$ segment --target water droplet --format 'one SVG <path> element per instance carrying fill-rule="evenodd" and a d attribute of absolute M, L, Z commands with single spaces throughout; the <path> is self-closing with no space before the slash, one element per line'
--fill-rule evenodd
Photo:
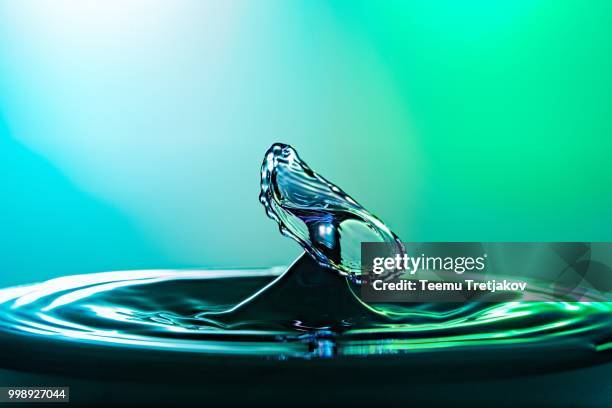
<path fill-rule="evenodd" d="M 278 222 L 280 231 L 295 240 L 322 266 L 336 270 L 343 274 L 358 275 L 362 274 L 361 255 L 361 242 L 389 242 L 394 253 L 403 253 L 404 249 L 398 237 L 378 218 L 369 212 L 340 188 L 312 170 L 290 145 L 277 143 L 271 146 L 265 155 L 262 167 L 260 200 L 266 210 L 267 215 Z"/>

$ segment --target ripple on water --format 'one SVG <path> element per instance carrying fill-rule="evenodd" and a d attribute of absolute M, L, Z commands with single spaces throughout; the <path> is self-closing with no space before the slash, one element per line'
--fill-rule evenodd
<path fill-rule="evenodd" d="M 268 318 L 264 309 L 258 320 L 235 321 L 230 325 L 216 324 L 213 318 L 201 318 L 208 312 L 227 309 L 262 286 L 278 278 L 285 268 L 231 270 L 152 270 L 112 272 L 67 276 L 40 283 L 0 290 L 0 331 L 6 334 L 52 340 L 134 348 L 273 358 L 342 358 L 404 354 L 437 350 L 466 350 L 533 345 L 562 342 L 589 350 L 607 360 L 611 342 L 612 308 L 609 302 L 544 302 L 470 303 L 447 309 L 426 308 L 413 306 L 394 306 L 393 310 L 380 307 L 372 313 L 343 320 L 336 325 L 313 326 L 307 321 L 280 317 Z"/>

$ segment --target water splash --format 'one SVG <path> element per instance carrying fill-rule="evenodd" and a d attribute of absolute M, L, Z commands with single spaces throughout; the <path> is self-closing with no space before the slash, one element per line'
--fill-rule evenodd
<path fill-rule="evenodd" d="M 343 276 L 360 274 L 359 245 L 362 240 L 390 242 L 399 250 L 404 250 L 393 232 L 341 190 L 311 170 L 290 146 L 276 144 L 267 152 L 262 169 L 262 188 L 260 199 L 270 217 L 278 221 L 281 231 L 298 241 L 307 252 L 288 268 L 225 270 L 153 270 L 112 272 L 62 277 L 41 283 L 0 290 L 0 337 L 3 341 L 2 362 L 14 361 L 19 368 L 29 360 L 24 355 L 38 341 L 46 351 L 50 340 L 56 352 L 52 357 L 68 361 L 77 348 L 60 348 L 65 343 L 93 346 L 120 347 L 121 358 L 131 362 L 135 350 L 194 353 L 207 356 L 246 356 L 250 358 L 294 359 L 349 358 L 368 356 L 371 363 L 378 356 L 393 354 L 392 364 L 429 367 L 432 360 L 425 358 L 418 364 L 415 355 L 445 351 L 443 362 L 455 361 L 463 372 L 467 360 L 472 365 L 505 359 L 520 347 L 529 347 L 529 367 L 572 367 L 609 361 L 612 357 L 612 302 L 562 302 L 536 285 L 528 286 L 549 302 L 522 302 L 530 293 L 515 293 L 507 303 L 409 304 L 366 305 L 356 295 L 354 281 Z M 165 355 L 172 364 L 178 358 Z M 329 268 L 337 270 L 340 274 L 329 273 Z M 197 361 L 208 365 L 210 359 Z M 100 351 L 106 357 L 107 348 Z"/>
<path fill-rule="evenodd" d="M 281 233 L 294 239 L 322 266 L 347 274 L 357 276 L 362 273 L 361 257 L 361 242 L 388 242 L 394 244 L 389 248 L 391 252 L 402 254 L 404 250 L 399 238 L 379 219 L 366 210 L 344 191 L 315 172 L 300 158 L 295 150 L 289 145 L 277 143 L 271 146 L 266 154 L 262 165 L 260 202 L 264 205 L 267 215 L 278 222 Z"/>

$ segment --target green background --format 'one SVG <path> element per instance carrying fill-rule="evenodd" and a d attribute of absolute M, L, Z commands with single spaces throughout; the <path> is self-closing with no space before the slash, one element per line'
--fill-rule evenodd
<path fill-rule="evenodd" d="M 120 269 L 207 266 L 264 266 L 289 263 L 300 251 L 298 245 L 283 237 L 258 202 L 259 167 L 265 151 L 276 140 L 293 145 L 310 166 L 337 184 L 383 220 L 405 241 L 612 241 L 612 168 L 609 157 L 612 146 L 612 3 L 608 1 L 538 0 L 460 1 L 156 1 L 0 1 L 0 284 L 4 286 L 68 274 Z"/>

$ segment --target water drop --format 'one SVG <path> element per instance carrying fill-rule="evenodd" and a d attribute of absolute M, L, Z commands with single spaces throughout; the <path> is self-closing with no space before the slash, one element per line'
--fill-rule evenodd
<path fill-rule="evenodd" d="M 401 240 L 378 218 L 369 212 L 343 190 L 312 170 L 299 156 L 295 149 L 286 144 L 276 143 L 270 147 L 266 154 L 262 165 L 260 202 L 264 205 L 267 215 L 278 222 L 280 231 L 298 242 L 321 266 L 333 269 L 343 274 L 358 276 L 362 274 L 361 255 L 361 242 L 390 242 L 390 252 L 402 254 L 404 250 Z"/>

